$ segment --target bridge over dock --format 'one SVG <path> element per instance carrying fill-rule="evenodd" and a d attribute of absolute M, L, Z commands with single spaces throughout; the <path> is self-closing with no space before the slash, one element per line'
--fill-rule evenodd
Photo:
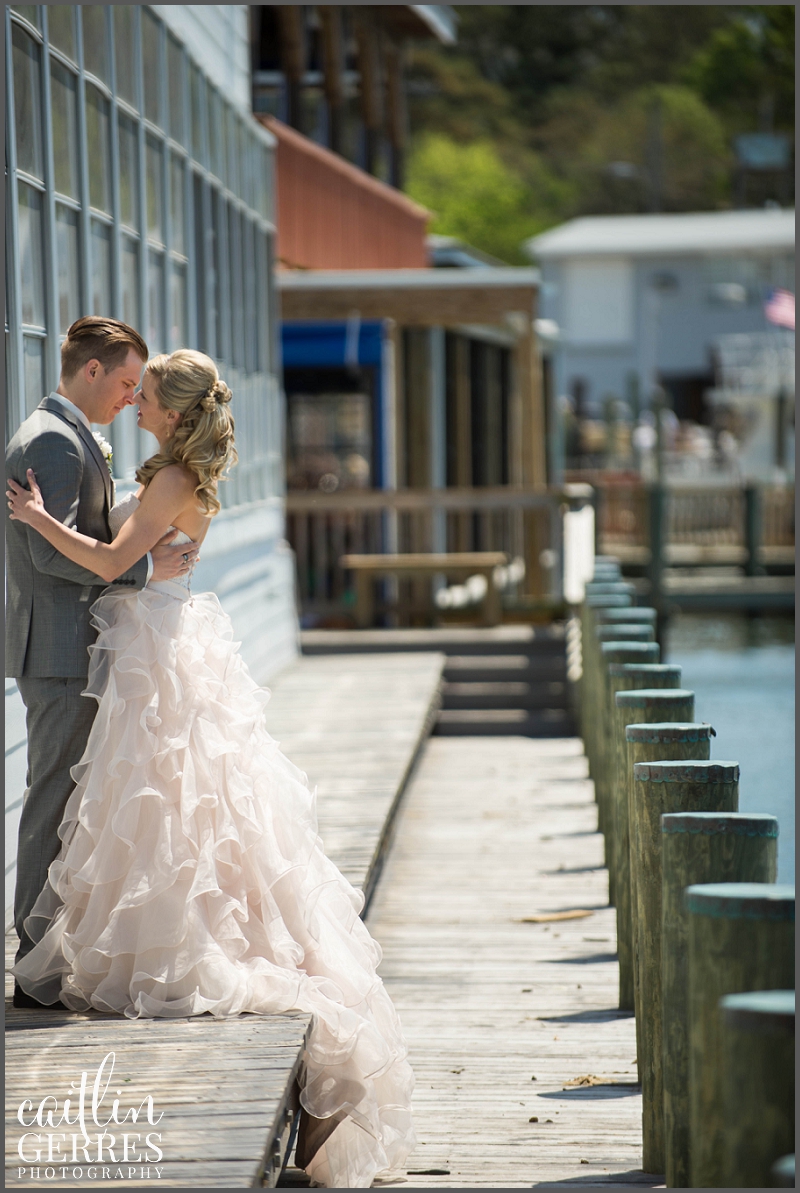
<path fill-rule="evenodd" d="M 318 787 L 320 830 L 328 851 L 349 878 L 370 895 L 366 921 L 385 952 L 381 971 L 404 1023 L 417 1079 L 415 1106 L 419 1145 L 397 1183 L 412 1188 L 524 1187 L 569 1184 L 658 1186 L 660 1179 L 641 1173 L 641 1106 L 636 1077 L 634 1020 L 618 1011 L 614 923 L 592 790 L 581 745 L 564 713 L 560 731 L 536 718 L 491 732 L 475 718 L 476 733 L 449 734 L 439 710 L 453 672 L 482 675 L 463 646 L 427 637 L 412 650 L 363 650 L 344 654 L 327 649 L 301 659 L 276 680 L 267 713 L 270 730 Z M 51 1186 L 44 1155 L 36 1178 L 20 1174 L 18 1106 L 27 1097 L 36 1105 L 48 1093 L 62 1101 L 71 1083 L 113 1051 L 121 1106 L 136 1105 L 150 1093 L 160 1114 L 160 1175 L 149 1181 L 171 1187 L 301 1186 L 306 1177 L 291 1166 L 290 1151 L 297 1106 L 295 1080 L 309 1019 L 305 1016 L 131 1022 L 106 1016 L 15 1011 L 7 1000 L 7 1185 Z M 557 684 L 553 671 L 565 649 L 554 637 L 538 655 L 528 640 L 506 648 L 506 658 L 527 658 L 525 683 Z M 142 1185 L 141 1163 L 107 1163 L 98 1167 L 92 1186 Z M 486 637 L 484 660 L 503 656 L 492 637 L 530 627 L 501 627 Z M 59 1185 L 82 1188 L 68 1161 L 64 1175 L 54 1160 Z"/>

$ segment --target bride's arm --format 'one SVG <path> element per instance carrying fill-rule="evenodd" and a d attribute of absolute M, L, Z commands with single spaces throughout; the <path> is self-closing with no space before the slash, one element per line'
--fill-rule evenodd
<path fill-rule="evenodd" d="M 57 551 L 111 583 L 128 569 L 163 538 L 176 518 L 194 501 L 194 481 L 181 467 L 168 466 L 157 473 L 145 490 L 138 507 L 132 516 L 126 520 L 114 542 L 106 544 L 65 526 L 47 512 L 32 469 L 27 474 L 30 490 L 26 490 L 9 478 L 7 495 L 12 519 L 24 522 L 41 534 Z M 197 549 L 194 545 L 186 545 L 186 553 L 193 557 Z"/>

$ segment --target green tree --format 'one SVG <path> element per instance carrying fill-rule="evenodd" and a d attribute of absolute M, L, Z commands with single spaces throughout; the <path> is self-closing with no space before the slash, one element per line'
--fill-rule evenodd
<path fill-rule="evenodd" d="M 789 132 L 794 130 L 795 77 L 795 12 L 793 4 L 765 6 L 746 6 L 730 24 L 716 30 L 705 45 L 698 51 L 684 71 L 685 81 L 697 90 L 708 104 L 721 113 L 732 133 L 774 128 Z"/>
<path fill-rule="evenodd" d="M 454 236 L 507 262 L 517 264 L 527 263 L 520 246 L 525 239 L 551 225 L 563 201 L 563 186 L 548 174 L 544 167 L 528 158 L 528 173 L 538 173 L 539 187 L 537 194 L 520 173 L 514 171 L 503 161 L 490 141 L 482 140 L 462 144 L 440 133 L 427 132 L 416 140 L 408 165 L 407 190 L 413 198 L 435 213 L 431 231 Z"/>

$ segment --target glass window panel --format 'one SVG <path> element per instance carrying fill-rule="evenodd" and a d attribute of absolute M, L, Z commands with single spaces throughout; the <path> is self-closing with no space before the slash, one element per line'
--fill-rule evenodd
<path fill-rule="evenodd" d="M 18 201 L 19 243 L 22 293 L 21 299 L 22 324 L 45 327 L 43 232 L 43 194 L 24 184 L 19 182 Z"/>
<path fill-rule="evenodd" d="M 97 220 L 91 220 L 91 271 L 92 313 L 107 316 L 112 315 L 111 292 L 111 227 Z"/>
<path fill-rule="evenodd" d="M 218 92 L 213 88 L 209 86 L 208 91 L 208 121 L 209 143 L 211 170 L 221 181 L 225 180 L 224 154 L 221 124 L 222 118 L 222 102 Z"/>
<path fill-rule="evenodd" d="M 172 262 L 170 285 L 170 350 L 173 351 L 181 347 L 186 347 L 188 342 L 187 323 L 187 278 L 185 265 Z"/>
<path fill-rule="evenodd" d="M 50 44 L 58 49 L 74 61 L 77 61 L 74 12 L 74 6 L 67 4 L 60 4 L 56 5 L 48 5 L 48 36 Z"/>
<path fill-rule="evenodd" d="M 205 106 L 205 79 L 197 67 L 191 64 L 190 69 L 191 140 L 191 150 L 193 158 L 197 161 L 205 165 L 206 161 L 204 139 L 203 118 Z"/>
<path fill-rule="evenodd" d="M 171 247 L 177 252 L 186 255 L 185 227 L 185 214 L 184 210 L 185 200 L 184 186 L 185 168 L 182 160 L 173 154 L 171 158 L 170 197 L 171 235 Z"/>
<path fill-rule="evenodd" d="M 244 363 L 243 340 L 243 311 L 242 307 L 243 293 L 241 227 L 241 220 L 238 212 L 233 206 L 229 206 L 228 254 L 230 287 L 229 291 L 233 338 L 231 360 L 236 367 L 242 367 Z"/>
<path fill-rule="evenodd" d="M 226 203 L 217 190 L 212 190 L 212 225 L 213 231 L 211 288 L 213 305 L 213 313 L 209 317 L 214 319 L 215 327 L 216 345 L 215 354 L 225 360 L 229 360 L 229 305 L 223 294 L 223 266 L 225 247 L 225 235 L 227 222 Z"/>
<path fill-rule="evenodd" d="M 146 118 L 154 124 L 161 125 L 161 105 L 162 73 L 160 67 L 160 55 L 159 51 L 161 24 L 146 7 L 142 10 L 142 49 L 143 71 L 147 82 L 144 88 L 144 108 Z"/>
<path fill-rule="evenodd" d="M 118 95 L 133 107 L 138 107 L 136 81 L 135 38 L 135 28 L 138 10 L 136 6 L 114 5 L 113 10 L 116 77 L 116 88 Z"/>
<path fill-rule="evenodd" d="M 238 131 L 238 121 L 233 109 L 226 106 L 226 137 L 228 148 L 228 171 L 227 184 L 229 189 L 237 196 L 240 192 L 239 170 L 240 166 Z"/>
<path fill-rule="evenodd" d="M 40 94 L 40 49 L 33 39 L 17 26 L 12 26 L 15 123 L 17 160 L 17 168 L 38 178 L 43 179 L 43 162 Z"/>
<path fill-rule="evenodd" d="M 199 174 L 192 174 L 192 190 L 195 268 L 197 331 L 197 343 L 200 350 L 211 354 L 212 350 L 209 344 L 209 318 L 208 303 L 206 294 L 209 268 L 207 246 L 209 242 L 209 231 L 205 220 L 204 183 Z"/>
<path fill-rule="evenodd" d="M 126 236 L 121 237 L 121 278 L 122 300 L 122 319 L 131 326 L 136 327 L 140 324 L 139 243 Z"/>
<path fill-rule="evenodd" d="M 108 84 L 110 80 L 110 76 L 105 5 L 82 5 L 84 68 Z"/>
<path fill-rule="evenodd" d="M 85 90 L 86 104 L 87 150 L 89 166 L 89 184 L 90 206 L 109 214 L 111 210 L 110 158 L 110 128 L 109 103 L 95 87 L 87 85 Z"/>
<path fill-rule="evenodd" d="M 16 6 L 11 6 L 12 10 L 29 21 L 29 22 L 37 27 L 40 27 L 39 6 Z"/>
<path fill-rule="evenodd" d="M 59 303 L 59 331 L 65 334 L 69 327 L 80 315 L 80 260 L 79 217 L 77 212 L 60 204 L 56 204 L 56 239 Z"/>
<path fill-rule="evenodd" d="M 268 315 L 267 317 L 268 305 L 269 268 L 267 234 L 257 229 L 255 234 L 256 244 L 256 294 L 258 307 L 257 318 L 257 371 L 266 373 L 269 369 Z"/>
<path fill-rule="evenodd" d="M 148 136 L 146 146 L 147 228 L 148 236 L 163 243 L 164 239 L 163 198 L 163 150 L 161 142 Z"/>
<path fill-rule="evenodd" d="M 169 132 L 173 139 L 183 144 L 185 127 L 184 112 L 183 63 L 183 55 L 181 46 L 169 35 L 167 41 L 168 65 L 169 109 Z"/>
<path fill-rule="evenodd" d="M 119 119 L 119 165 L 120 211 L 121 222 L 131 228 L 139 230 L 139 167 L 137 126 L 132 120 L 120 114 Z"/>
<path fill-rule="evenodd" d="M 164 254 L 151 249 L 148 253 L 148 329 L 146 338 L 152 355 L 158 354 L 164 350 L 163 317 Z"/>
<path fill-rule="evenodd" d="M 23 341 L 24 369 L 24 379 L 26 403 L 26 414 L 30 415 L 46 395 L 47 391 L 44 372 L 46 339 L 26 336 Z"/>
<path fill-rule="evenodd" d="M 256 209 L 262 217 L 266 219 L 270 218 L 269 201 L 270 173 L 270 161 L 267 149 L 262 145 L 258 145 L 255 185 L 255 199 Z"/>
<path fill-rule="evenodd" d="M 76 200 L 79 196 L 78 116 L 77 109 L 77 78 L 73 73 L 53 59 L 51 63 L 51 116 L 52 122 L 55 190 Z"/>
<path fill-rule="evenodd" d="M 245 342 L 245 368 L 250 375 L 256 371 L 258 358 L 257 347 L 258 326 L 257 319 L 258 305 L 256 291 L 254 228 L 251 220 L 245 218 L 242 222 L 243 230 L 243 269 L 245 288 L 244 294 Z"/>

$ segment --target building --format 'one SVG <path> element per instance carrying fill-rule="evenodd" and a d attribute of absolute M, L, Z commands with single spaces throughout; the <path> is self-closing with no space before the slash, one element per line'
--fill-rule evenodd
<path fill-rule="evenodd" d="M 444 5 L 261 5 L 250 7 L 253 78 L 253 111 L 272 115 L 315 142 L 396 187 L 402 187 L 408 129 L 403 77 L 405 44 L 410 40 L 435 39 L 446 45 L 455 41 L 456 19 L 452 7 Z"/>
<path fill-rule="evenodd" d="M 297 645 L 293 558 L 284 541 L 283 404 L 274 284 L 274 137 L 252 116 L 248 7 L 243 5 L 151 6 L 34 5 L 6 7 L 7 202 L 6 429 L 8 436 L 58 381 L 60 344 L 69 324 L 82 314 L 103 313 L 124 319 L 142 331 L 153 353 L 190 345 L 210 353 L 233 391 L 240 463 L 220 493 L 224 504 L 205 541 L 196 587 L 215 590 L 232 618 L 246 660 L 261 683 L 294 657 Z M 12 683 L 7 686 L 6 883 L 13 888 L 16 833 L 25 775 L 25 734 L 22 704 Z M 152 452 L 155 440 L 139 432 L 131 410 L 121 413 L 111 431 L 118 491 L 132 484 L 136 462 Z"/>
<path fill-rule="evenodd" d="M 714 345 L 722 336 L 763 331 L 767 326 L 762 305 L 769 290 L 777 286 L 794 290 L 794 212 L 782 208 L 701 213 L 582 217 L 528 240 L 526 250 L 542 269 L 542 316 L 556 324 L 551 352 L 554 393 L 570 396 L 579 417 L 600 417 L 608 395 L 629 401 L 634 417 L 640 407 L 647 406 L 656 383 L 666 390 L 677 418 L 708 422 L 705 392 L 714 385 Z"/>

